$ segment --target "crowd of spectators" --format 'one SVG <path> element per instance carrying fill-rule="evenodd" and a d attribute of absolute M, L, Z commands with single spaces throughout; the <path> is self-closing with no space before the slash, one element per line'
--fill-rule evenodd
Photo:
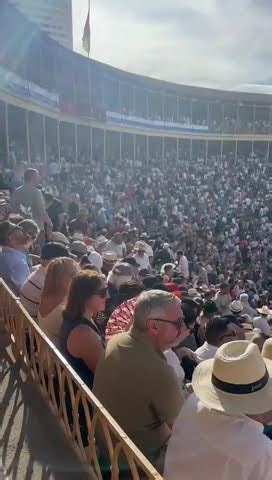
<path fill-rule="evenodd" d="M 224 436 L 230 444 L 235 440 L 237 444 L 232 450 L 220 449 L 216 461 L 204 462 L 203 480 L 241 478 L 248 480 L 269 478 L 272 461 L 268 440 L 258 425 L 270 423 L 268 399 L 272 400 L 269 360 L 262 360 L 261 351 L 269 352 L 272 293 L 270 188 L 267 162 L 253 155 L 235 160 L 232 156 L 197 158 L 190 163 L 186 159 L 179 164 L 157 157 L 148 165 L 140 161 L 132 162 L 126 155 L 113 164 L 92 162 L 77 165 L 64 159 L 60 167 L 53 158 L 47 168 L 31 169 L 20 163 L 2 173 L 3 189 L 0 199 L 0 275 L 20 299 L 25 308 L 138 447 L 169 480 L 198 478 L 199 465 L 189 452 L 197 452 L 197 461 L 214 456 L 217 445 Z M 239 455 L 239 449 L 251 452 L 254 442 L 260 445 L 249 466 L 246 455 Z M 99 452 L 103 457 L 103 442 L 98 437 Z M 171 159 L 171 152 L 166 152 L 166 158 Z"/>

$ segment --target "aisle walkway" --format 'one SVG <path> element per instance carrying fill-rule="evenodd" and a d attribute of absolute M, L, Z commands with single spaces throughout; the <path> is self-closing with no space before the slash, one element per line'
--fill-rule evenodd
<path fill-rule="evenodd" d="M 81 466 L 71 448 L 66 442 L 56 422 L 39 393 L 35 385 L 20 369 L 19 364 L 14 361 L 9 344 L 8 336 L 0 330 L 0 417 L 1 433 L 0 480 L 5 479 L 7 474 L 8 480 L 86 480 Z"/>

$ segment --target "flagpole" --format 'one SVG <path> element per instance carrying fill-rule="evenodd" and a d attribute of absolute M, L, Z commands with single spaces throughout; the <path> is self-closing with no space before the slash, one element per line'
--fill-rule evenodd
<path fill-rule="evenodd" d="M 88 11 L 89 27 L 89 33 L 90 31 L 90 4 L 91 0 L 89 0 L 88 5 Z M 90 42 L 89 45 L 88 58 L 90 58 Z"/>
<path fill-rule="evenodd" d="M 88 0 L 88 12 L 85 24 L 84 29 L 82 40 L 82 44 L 83 48 L 87 54 L 89 59 L 90 57 L 90 0 Z"/>

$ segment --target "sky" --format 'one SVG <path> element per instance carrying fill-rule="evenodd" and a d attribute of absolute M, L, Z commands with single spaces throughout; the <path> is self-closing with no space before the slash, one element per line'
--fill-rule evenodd
<path fill-rule="evenodd" d="M 132 72 L 174 82 L 216 88 L 252 91 L 272 91 L 266 84 L 272 84 L 272 0 L 91 0 L 91 57 L 101 61 Z M 74 50 L 83 54 L 81 39 L 87 14 L 88 0 L 73 0 Z"/>

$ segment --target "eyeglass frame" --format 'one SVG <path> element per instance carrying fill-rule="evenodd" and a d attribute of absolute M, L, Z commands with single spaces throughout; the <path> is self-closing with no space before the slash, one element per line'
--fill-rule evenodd
<path fill-rule="evenodd" d="M 180 321 L 174 321 L 174 322 L 169 320 L 157 318 L 148 318 L 148 320 L 152 320 L 161 322 L 166 323 L 168 323 L 174 325 L 175 327 L 180 329 L 185 326 L 187 328 L 186 324 L 184 320 L 184 317 L 180 317 L 178 320 Z"/>

